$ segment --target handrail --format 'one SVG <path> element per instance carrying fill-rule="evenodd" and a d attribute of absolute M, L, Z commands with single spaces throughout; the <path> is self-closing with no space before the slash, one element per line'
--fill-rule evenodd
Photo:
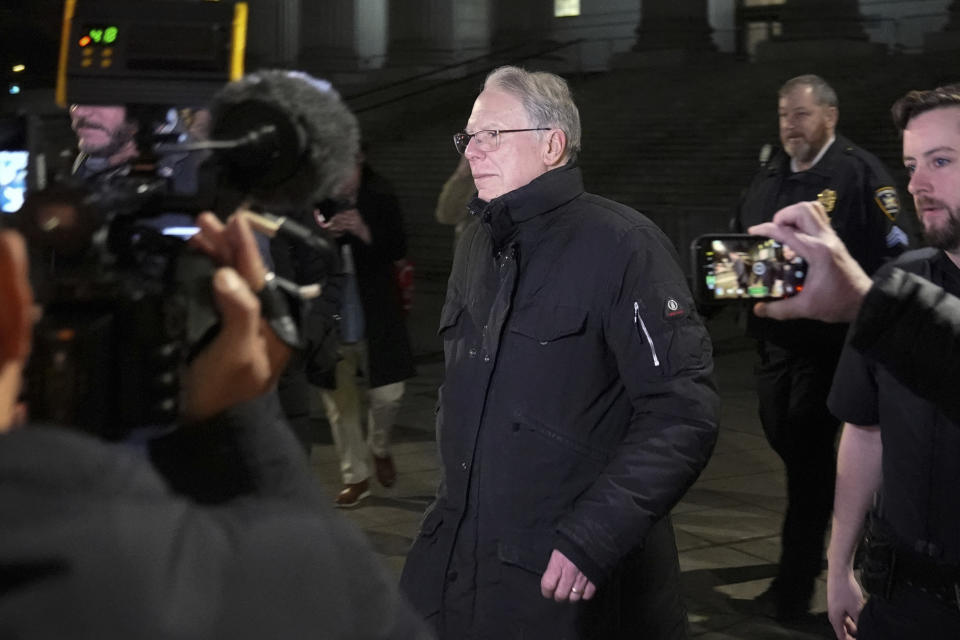
<path fill-rule="evenodd" d="M 430 72 L 414 76 L 347 97 L 347 101 L 360 97 L 398 86 L 408 84 L 412 81 L 438 73 L 442 71 L 487 59 L 492 59 L 506 52 L 526 46 L 525 44 L 490 53 L 457 63 L 438 68 Z M 356 113 L 360 113 L 378 108 L 423 93 L 490 71 L 493 67 L 486 67 L 454 79 L 443 80 L 429 86 L 416 89 L 373 104 L 352 109 Z M 518 58 L 517 61 L 522 61 L 542 56 L 581 43 L 584 39 L 578 39 L 561 43 Z"/>

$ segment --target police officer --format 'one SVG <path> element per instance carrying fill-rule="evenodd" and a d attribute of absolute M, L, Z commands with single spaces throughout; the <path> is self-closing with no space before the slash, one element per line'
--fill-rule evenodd
<path fill-rule="evenodd" d="M 778 574 L 768 590 L 758 598 L 760 604 L 782 622 L 797 618 L 808 611 L 815 580 L 821 569 L 824 536 L 832 505 L 834 480 L 834 443 L 839 422 L 827 410 L 826 399 L 846 330 L 845 325 L 831 325 L 808 320 L 777 321 L 748 316 L 748 333 L 758 339 L 759 364 L 757 374 L 760 419 L 768 440 L 786 466 L 788 502 L 782 533 L 782 548 Z M 804 74 L 787 81 L 778 92 L 779 129 L 782 146 L 759 170 L 742 199 L 732 225 L 737 230 L 770 220 L 777 210 L 800 201 L 817 200 L 823 205 L 835 229 L 857 261 L 870 274 L 889 257 L 901 253 L 907 244 L 906 234 L 894 224 L 900 207 L 893 180 L 877 158 L 836 133 L 838 106 L 837 94 L 821 77 Z"/>
<path fill-rule="evenodd" d="M 849 347 L 844 351 L 829 402 L 835 413 L 846 421 L 839 451 L 835 514 L 829 551 L 828 590 L 829 616 L 838 638 L 960 637 L 960 478 L 960 424 L 943 413 L 936 401 L 917 394 L 901 380 L 902 376 Z M 903 132 L 903 159 L 911 177 L 909 185 L 929 248 L 911 252 L 898 259 L 895 266 L 928 280 L 954 296 L 960 295 L 960 85 L 909 93 L 894 106 L 894 119 Z M 862 594 L 853 576 L 853 555 L 867 511 L 877 494 L 877 507 L 868 534 L 862 578 L 871 596 L 864 608 Z M 913 366 L 924 369 L 938 358 L 932 347 L 913 340 Z M 946 340 L 934 349 L 950 348 Z"/>

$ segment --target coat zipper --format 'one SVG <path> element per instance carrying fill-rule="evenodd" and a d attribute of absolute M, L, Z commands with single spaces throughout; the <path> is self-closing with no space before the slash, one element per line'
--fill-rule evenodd
<path fill-rule="evenodd" d="M 654 343 L 644 322 L 640 314 L 638 301 L 634 301 L 633 305 L 634 309 L 634 322 L 638 332 L 642 331 L 650 347 L 653 363 L 655 367 L 659 367 L 660 363 L 656 351 Z"/>

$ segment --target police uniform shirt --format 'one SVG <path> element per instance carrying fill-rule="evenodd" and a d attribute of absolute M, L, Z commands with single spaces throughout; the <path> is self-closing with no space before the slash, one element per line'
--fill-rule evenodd
<path fill-rule="evenodd" d="M 828 404 L 832 414 L 849 423 L 865 426 L 880 425 L 883 448 L 882 469 L 881 514 L 893 527 L 904 545 L 942 562 L 960 565 L 960 425 L 951 421 L 930 402 L 912 393 L 887 370 L 848 345 L 844 350 L 834 380 Z M 895 262 L 896 266 L 926 278 L 954 295 L 960 295 L 960 271 L 942 250 L 924 249 L 906 254 Z M 916 349 L 917 366 L 924 366 L 924 354 L 920 348 Z M 881 275 L 891 269 L 892 265 L 881 269 Z"/>
<path fill-rule="evenodd" d="M 780 149 L 755 175 L 740 204 L 733 226 L 741 232 L 750 226 L 771 220 L 778 210 L 795 203 L 816 200 L 822 204 L 834 228 L 852 255 L 869 275 L 875 272 L 885 261 L 902 253 L 907 247 L 907 235 L 894 223 L 900 211 L 899 198 L 889 173 L 875 156 L 855 145 L 842 135 L 837 135 L 818 161 L 806 171 L 795 172 L 791 171 L 791 158 Z M 844 325 L 832 325 L 810 320 L 776 321 L 758 318 L 751 313 L 748 318 L 748 334 L 794 352 L 836 354 L 842 346 L 846 330 Z"/>
<path fill-rule="evenodd" d="M 741 231 L 752 225 L 771 220 L 779 209 L 798 202 L 817 200 L 824 206 L 834 228 L 858 263 L 869 273 L 873 273 L 889 257 L 899 255 L 907 247 L 907 235 L 894 224 L 901 208 L 893 179 L 879 160 L 841 135 L 838 135 L 817 163 L 805 171 L 793 172 L 790 165 L 790 156 L 779 150 L 755 176 L 741 202 L 735 225 Z"/>

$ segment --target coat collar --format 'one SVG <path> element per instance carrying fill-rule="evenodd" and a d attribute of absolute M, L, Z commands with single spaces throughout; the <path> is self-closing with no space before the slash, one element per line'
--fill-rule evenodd
<path fill-rule="evenodd" d="M 572 162 L 543 174 L 526 185 L 487 202 L 475 196 L 468 206 L 472 215 L 479 216 L 490 233 L 494 248 L 498 249 L 515 236 L 519 225 L 551 211 L 583 194 L 583 184 L 581 171 L 577 165 Z"/>
<path fill-rule="evenodd" d="M 779 161 L 774 172 L 786 176 L 806 174 L 826 178 L 836 175 L 839 169 L 838 164 L 841 157 L 852 150 L 853 144 L 850 140 L 837 133 L 834 141 L 816 164 L 808 170 L 793 173 L 790 168 L 790 156 L 781 150 Z"/>

